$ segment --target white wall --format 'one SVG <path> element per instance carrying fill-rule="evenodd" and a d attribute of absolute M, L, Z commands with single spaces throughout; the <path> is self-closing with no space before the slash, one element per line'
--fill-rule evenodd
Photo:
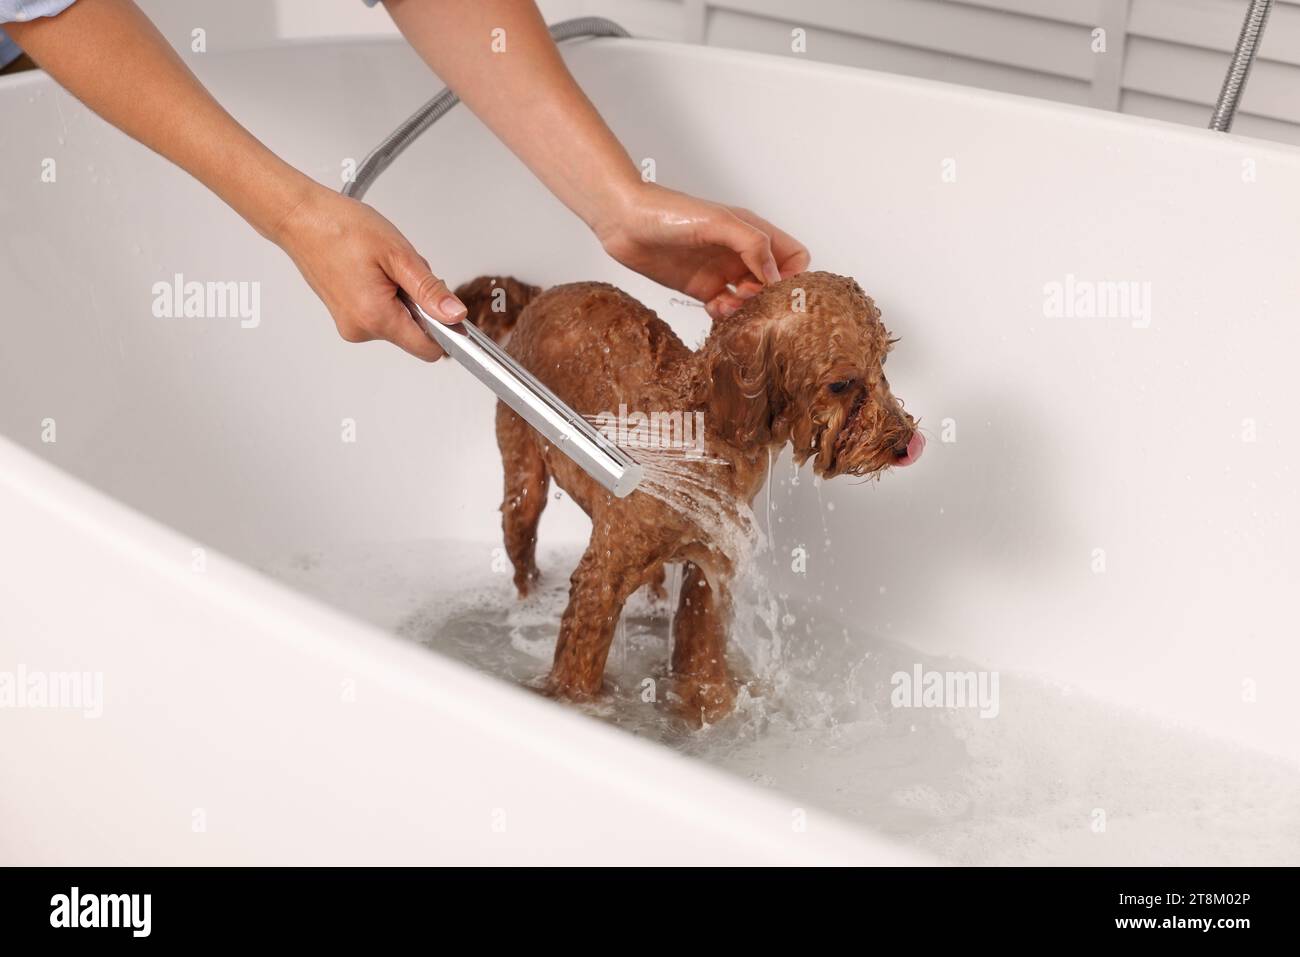
<path fill-rule="evenodd" d="M 540 5 L 549 22 L 589 13 L 612 17 L 637 35 L 799 56 L 1028 95 L 1206 126 L 1249 0 L 542 0 Z M 369 9 L 356 0 L 138 0 L 178 47 L 187 48 L 193 28 L 204 27 L 209 49 L 267 44 L 285 38 L 391 35 L 396 32 L 383 9 Z M 1300 144 L 1300 0 L 1277 1 L 1233 132 Z M 792 51 L 795 30 L 804 30 L 805 52 Z M 1094 52 L 1096 29 L 1105 30 L 1105 52 Z"/>
<path fill-rule="evenodd" d="M 807 57 L 1048 98 L 1204 126 L 1221 85 L 1249 0 L 629 0 L 586 0 L 585 9 L 624 19 L 634 32 L 792 56 L 792 30 L 805 30 Z M 1300 143 L 1300 0 L 1277 0 L 1235 130 L 1243 134 Z M 1105 30 L 1105 50 L 1095 50 L 1097 29 Z"/>
<path fill-rule="evenodd" d="M 543 0 L 541 6 L 549 21 L 585 14 L 601 14 L 617 20 L 637 35 L 795 55 L 1111 109 L 1201 126 L 1207 125 L 1248 0 Z M 1300 144 L 1300 0 L 1277 0 L 1234 132 Z M 268 6 L 274 6 L 274 33 L 287 37 L 384 34 L 394 31 L 383 10 L 368 10 L 357 0 L 277 0 L 273 5 L 247 0 L 217 4 L 199 1 L 206 17 L 241 18 L 257 7 L 256 19 L 265 20 Z M 806 31 L 806 54 L 791 52 L 793 29 Z M 1106 30 L 1106 52 L 1093 52 L 1095 28 Z M 194 3 L 150 0 L 149 7 L 174 10 Z"/>

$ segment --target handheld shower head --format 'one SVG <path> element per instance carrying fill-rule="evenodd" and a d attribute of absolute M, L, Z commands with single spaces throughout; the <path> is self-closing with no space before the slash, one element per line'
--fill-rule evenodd
<path fill-rule="evenodd" d="M 571 459 L 604 488 L 619 498 L 629 495 L 642 479 L 642 468 L 623 450 L 601 433 L 506 353 L 490 338 L 469 321 L 448 325 L 434 319 L 402 292 L 402 301 L 422 328 L 451 356 L 491 390 L 553 445 Z"/>
<path fill-rule="evenodd" d="M 526 421 L 617 498 L 625 497 L 638 486 L 643 470 L 630 456 L 598 431 L 468 321 L 449 326 L 434 319 L 401 292 L 402 301 L 427 334 Z M 364 160 L 354 176 L 343 188 L 342 194 L 360 199 L 373 182 L 409 145 L 460 101 L 451 88 L 445 88 L 380 143 Z M 613 22 L 599 17 L 581 17 L 550 26 L 551 37 L 557 42 L 585 36 L 626 37 L 628 32 Z"/>

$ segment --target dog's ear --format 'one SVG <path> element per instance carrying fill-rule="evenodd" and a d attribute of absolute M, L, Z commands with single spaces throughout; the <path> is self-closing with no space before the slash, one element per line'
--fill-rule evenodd
<path fill-rule="evenodd" d="M 708 353 L 705 365 L 706 381 L 702 382 L 709 419 L 723 439 L 742 446 L 764 444 L 772 441 L 773 420 L 777 413 L 777 396 L 771 334 L 767 322 L 736 323 L 721 335 Z"/>

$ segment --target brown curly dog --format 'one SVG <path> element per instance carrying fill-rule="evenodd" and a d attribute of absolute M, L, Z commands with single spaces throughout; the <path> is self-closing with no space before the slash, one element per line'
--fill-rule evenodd
<path fill-rule="evenodd" d="M 599 693 L 609 650 L 624 603 L 640 585 L 660 582 L 664 563 L 684 563 L 679 604 L 673 621 L 671 666 L 675 693 L 685 713 L 696 721 L 712 721 L 732 710 L 736 693 L 725 660 L 732 583 L 738 551 L 717 519 L 745 511 L 767 478 L 770 454 L 791 442 L 797 464 L 812 458 L 817 476 L 869 475 L 917 460 L 925 444 L 916 423 L 892 394 L 882 366 L 893 343 L 873 302 L 851 278 L 813 271 L 767 286 L 730 317 L 717 321 L 700 350 L 692 352 L 654 312 L 613 286 L 585 281 L 542 291 L 507 277 L 481 277 L 456 290 L 471 318 L 574 409 L 590 417 L 620 409 L 681 412 L 689 422 L 702 412 L 704 459 L 670 455 L 671 465 L 655 470 L 661 454 L 629 450 L 665 488 L 642 487 L 624 499 L 615 499 L 503 404 L 497 404 L 496 427 L 505 473 L 503 532 L 521 597 L 536 579 L 536 532 L 552 477 L 592 518 L 591 542 L 572 576 L 569 603 L 563 615 L 548 690 L 558 696 L 581 700 Z M 683 486 L 693 507 L 684 509 L 672 486 Z"/>

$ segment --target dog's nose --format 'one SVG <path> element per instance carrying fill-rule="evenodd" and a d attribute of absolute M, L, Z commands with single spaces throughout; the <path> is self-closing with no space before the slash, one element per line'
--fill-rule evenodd
<path fill-rule="evenodd" d="M 894 465 L 899 466 L 907 466 L 919 459 L 925 447 L 925 439 L 920 432 L 914 431 L 905 445 L 897 446 L 893 450 L 896 457 Z"/>

